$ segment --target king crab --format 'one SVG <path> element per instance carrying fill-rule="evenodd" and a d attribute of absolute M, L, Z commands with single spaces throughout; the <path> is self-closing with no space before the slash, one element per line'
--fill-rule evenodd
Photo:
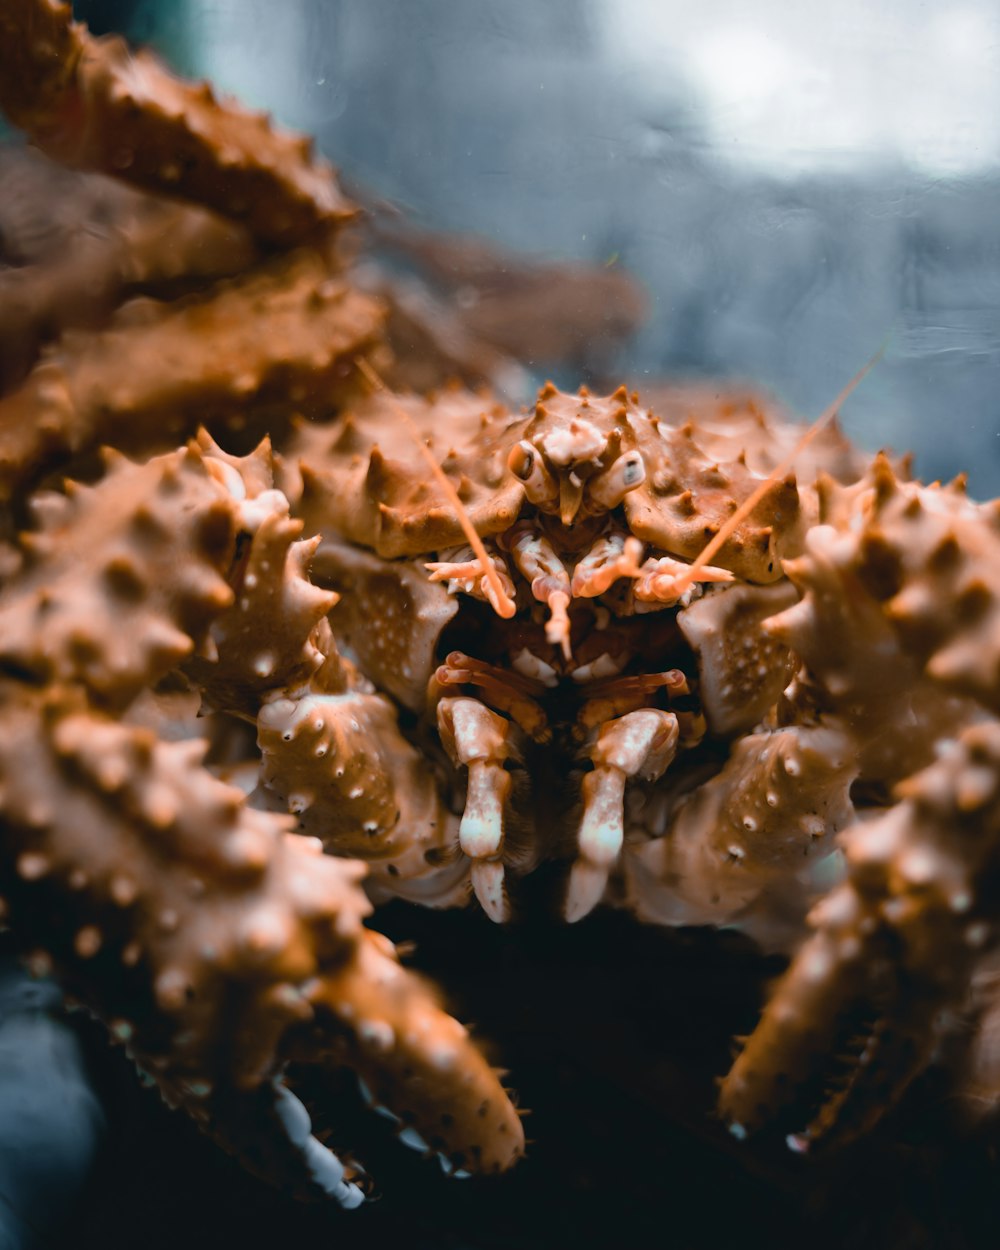
<path fill-rule="evenodd" d="M 341 238 L 353 211 L 308 145 L 170 75 L 150 56 L 89 35 L 56 0 L 11 0 L 0 15 L 0 105 L 39 147 L 66 162 L 204 205 L 236 222 L 241 273 L 176 300 L 127 302 L 96 331 L 68 327 L 0 401 L 0 481 L 10 506 L 0 610 L 0 788 L 6 820 L 0 878 L 5 914 L 38 965 L 55 964 L 70 993 L 97 1013 L 164 1094 L 255 1171 L 294 1193 L 359 1203 L 356 1176 L 311 1134 L 309 1117 L 285 1080 L 289 1065 L 354 1068 L 369 1100 L 451 1173 L 505 1170 L 524 1152 L 520 1118 L 482 1053 L 364 920 L 376 900 L 396 896 L 437 908 L 477 902 L 498 923 L 516 913 L 521 883 L 543 863 L 565 864 L 559 908 L 570 923 L 609 902 L 656 924 L 735 925 L 794 958 L 721 1089 L 720 1112 L 738 1137 L 772 1120 L 824 1062 L 859 1002 L 872 1010 L 849 1080 L 790 1141 L 799 1149 L 865 1132 L 932 1058 L 948 1019 L 967 1012 L 991 1028 L 1000 798 L 1000 527 L 997 506 L 970 502 L 961 485 L 922 487 L 881 454 L 867 465 L 826 419 L 806 434 L 755 405 L 654 413 L 624 387 L 607 397 L 545 388 L 525 412 L 462 389 L 427 397 L 391 394 L 382 304 L 355 285 Z M 995 1092 L 988 1045 L 972 1047 L 973 1082 Z M 254 728 L 261 773 L 240 789 L 249 755 L 245 726 Z M 824 894 L 820 880 L 842 861 L 839 883 Z M 200 704 L 210 741 L 192 724 Z"/>

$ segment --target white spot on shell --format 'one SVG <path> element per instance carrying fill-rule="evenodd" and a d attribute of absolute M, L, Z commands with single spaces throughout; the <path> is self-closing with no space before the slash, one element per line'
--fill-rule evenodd
<path fill-rule="evenodd" d="M 454 1066 L 457 1056 L 457 1051 L 455 1047 L 447 1044 L 439 1044 L 432 1047 L 428 1055 L 428 1059 L 432 1066 L 441 1071 L 447 1071 Z"/>
<path fill-rule="evenodd" d="M 25 852 L 18 857 L 17 864 L 17 872 L 24 880 L 31 881 L 37 880 L 46 875 L 50 868 L 49 860 L 44 856 L 35 852 Z"/>
<path fill-rule="evenodd" d="M 76 934 L 74 940 L 74 947 L 78 955 L 82 958 L 90 958 L 97 954 L 102 944 L 102 936 L 97 926 L 89 925 L 80 929 Z"/>
<path fill-rule="evenodd" d="M 920 848 L 916 848 L 907 852 L 903 858 L 901 866 L 903 876 L 912 883 L 919 884 L 925 884 L 933 881 L 936 875 L 937 862 L 935 856 L 929 851 Z"/>
<path fill-rule="evenodd" d="M 969 925 L 965 931 L 965 936 L 967 944 L 971 947 L 976 948 L 981 947 L 986 941 L 989 935 L 989 926 L 983 922 L 978 922 Z"/>
<path fill-rule="evenodd" d="M 829 954 L 825 951 L 817 949 L 806 953 L 804 964 L 804 972 L 807 978 L 814 981 L 819 981 L 825 978 L 830 973 L 832 966 L 832 960 Z"/>
<path fill-rule="evenodd" d="M 378 1020 L 364 1020 L 359 1023 L 357 1031 L 361 1042 L 375 1050 L 383 1053 L 392 1049 L 396 1042 L 395 1032 L 387 1022 Z"/>

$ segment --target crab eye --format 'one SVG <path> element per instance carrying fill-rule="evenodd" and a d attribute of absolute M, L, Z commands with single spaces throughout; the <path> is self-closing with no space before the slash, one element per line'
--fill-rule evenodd
<path fill-rule="evenodd" d="M 512 473 L 524 483 L 526 494 L 530 502 L 544 509 L 553 510 L 558 507 L 559 487 L 546 466 L 542 455 L 538 449 L 526 440 L 522 440 L 511 449 L 508 458 L 508 465 Z"/>
<path fill-rule="evenodd" d="M 590 495 L 593 501 L 602 507 L 610 510 L 618 505 L 627 493 L 639 486 L 645 480 L 646 474 L 645 466 L 640 453 L 634 449 L 618 457 L 606 472 L 590 482 Z"/>
<path fill-rule="evenodd" d="M 508 458 L 508 466 L 515 476 L 525 482 L 531 477 L 534 467 L 536 451 L 527 441 L 522 441 L 512 448 Z"/>

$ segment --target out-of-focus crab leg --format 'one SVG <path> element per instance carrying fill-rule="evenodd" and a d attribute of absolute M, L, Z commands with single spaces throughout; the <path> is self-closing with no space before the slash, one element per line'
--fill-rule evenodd
<path fill-rule="evenodd" d="M 497 1171 L 514 1162 L 523 1147 L 519 1118 L 481 1055 L 417 980 L 396 964 L 391 943 L 361 927 L 370 906 L 358 884 L 364 870 L 360 864 L 322 855 L 318 842 L 288 833 L 289 819 L 247 809 L 242 795 L 198 768 L 204 743 L 162 744 L 149 731 L 124 727 L 88 709 L 78 692 L 43 691 L 8 682 L 1 691 L 5 731 L 0 743 L 0 775 L 5 815 L 0 888 L 12 921 L 60 967 L 73 993 L 99 1013 L 165 1093 L 250 1166 L 300 1194 L 329 1195 L 350 1206 L 358 1200 L 334 1158 L 309 1135 L 305 1114 L 276 1085 L 287 1062 L 358 1064 L 369 1084 L 415 1118 L 413 1126 L 456 1166 Z"/>
<path fill-rule="evenodd" d="M 73 331 L 53 347 L 16 391 L 0 400 L 0 494 L 7 495 L 25 484 L 55 454 L 67 455 L 85 449 L 101 438 L 150 440 L 179 438 L 205 416 L 245 420 L 248 408 L 267 406 L 329 409 L 353 371 L 355 353 L 378 338 L 382 316 L 380 306 L 332 274 L 322 256 L 305 248 L 202 295 L 168 306 L 144 299 L 125 306 L 110 327 L 91 335 Z"/>
<path fill-rule="evenodd" d="M 235 502 L 208 470 L 201 450 L 191 447 L 136 466 L 120 456 L 111 458 L 107 474 L 95 487 L 67 486 L 68 494 L 41 493 L 29 501 L 43 529 L 22 536 L 26 566 L 0 595 L 0 664 L 37 684 L 69 682 L 83 686 L 102 707 L 119 709 L 193 653 L 215 618 L 229 607 L 234 596 L 224 577 L 235 552 L 237 525 Z"/>
<path fill-rule="evenodd" d="M 468 785 L 464 812 L 459 830 L 461 850 L 472 861 L 471 878 L 476 895 L 488 916 L 497 923 L 509 920 L 510 908 L 505 887 L 503 855 L 513 778 L 504 763 L 515 754 L 510 738 L 512 725 L 473 698 L 444 698 L 437 705 L 438 727 L 442 743 L 456 764 L 468 767 Z"/>
<path fill-rule="evenodd" d="M 0 252 L 15 251 L 22 263 L 0 269 L 0 389 L 7 390 L 29 371 L 41 344 L 74 327 L 92 329 L 105 323 L 128 290 L 180 283 L 186 289 L 240 273 L 260 259 L 259 250 L 245 229 L 206 210 L 145 195 L 103 178 L 69 174 L 28 150 L 12 146 L 0 149 Z M 36 239 L 37 223 L 51 221 L 53 200 L 59 200 L 63 218 L 76 211 L 76 228 L 62 221 Z M 16 201 L 12 211 L 7 198 Z"/>
<path fill-rule="evenodd" d="M 307 994 L 321 1027 L 327 1017 L 347 1032 L 346 1046 L 336 1042 L 329 1052 L 333 1062 L 349 1062 L 377 1103 L 390 1109 L 412 1127 L 405 1139 L 423 1138 L 429 1150 L 439 1151 L 445 1171 L 503 1172 L 522 1155 L 524 1140 L 520 1120 L 486 1060 L 470 1040 L 464 1027 L 438 1007 L 430 991 L 419 979 L 399 966 L 392 943 L 379 933 L 364 930 L 351 959 Z M 306 1061 L 315 1062 L 315 1053 L 323 1047 L 306 1030 Z"/>
<path fill-rule="evenodd" d="M 583 814 L 577 837 L 578 857 L 571 868 L 564 910 L 566 920 L 573 922 L 585 916 L 601 901 L 611 868 L 619 857 L 624 840 L 624 800 L 626 780 L 637 777 L 650 782 L 660 777 L 674 758 L 679 737 L 679 727 L 676 715 L 657 709 L 639 709 L 604 724 L 588 753 L 595 767 L 583 777 Z"/>
<path fill-rule="evenodd" d="M 0 108 L 46 153 L 69 165 L 119 175 L 145 188 L 197 201 L 242 221 L 260 239 L 283 246 L 297 241 L 318 227 L 333 226 L 354 216 L 355 210 L 340 192 L 330 165 L 313 158 L 310 140 L 275 131 L 266 116 L 248 112 L 233 101 L 217 101 L 208 83 L 193 85 L 175 77 L 148 51 L 132 51 L 120 37 L 93 38 L 83 26 L 72 22 L 71 6 L 54 0 L 6 0 L 0 13 Z"/>
<path fill-rule="evenodd" d="M 940 1034 L 944 1011 L 963 1005 L 974 965 L 996 942 L 997 884 L 1000 861 L 1000 724 L 988 722 L 974 726 L 943 748 L 938 761 L 898 787 L 899 804 L 881 818 L 851 827 L 843 836 L 849 879 L 816 908 L 810 920 L 816 930 L 779 984 L 761 1020 L 722 1086 L 720 1109 L 739 1134 L 759 1126 L 794 1097 L 803 1080 L 821 1064 L 844 1021 L 844 1010 L 861 1002 L 873 1005 L 879 1017 L 845 1089 L 827 1101 L 805 1133 L 791 1140 L 799 1150 L 818 1139 L 846 1139 L 875 1122 L 930 1059 Z"/>

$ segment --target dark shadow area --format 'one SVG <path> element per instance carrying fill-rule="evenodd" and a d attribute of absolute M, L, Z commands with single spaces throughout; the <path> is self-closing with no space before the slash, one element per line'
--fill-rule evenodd
<path fill-rule="evenodd" d="M 994 1246 L 1000 1204 L 990 1152 L 982 1143 L 958 1139 L 938 1077 L 924 1078 L 897 1114 L 866 1142 L 836 1157 L 803 1159 L 786 1150 L 780 1131 L 744 1144 L 733 1140 L 713 1118 L 714 1079 L 728 1064 L 732 1036 L 752 1025 L 765 981 L 781 964 L 760 958 L 737 934 L 646 929 L 608 911 L 572 928 L 535 924 L 499 929 L 477 912 L 435 914 L 396 904 L 379 912 L 379 925 L 396 940 L 417 939 L 411 963 L 444 985 L 449 1006 L 490 1044 L 493 1060 L 505 1066 L 528 1116 L 529 1155 L 514 1172 L 497 1180 L 448 1180 L 437 1166 L 396 1142 L 384 1121 L 366 1111 L 349 1074 L 337 1090 L 299 1087 L 333 1145 L 357 1150 L 374 1176 L 375 1201 L 357 1213 L 297 1205 L 247 1176 L 137 1080 L 95 1026 L 82 1026 L 114 1121 L 113 1143 L 75 1223 L 74 1246 L 106 1250 L 163 1250 L 335 1243 L 346 1250 L 404 1245 L 417 1250 L 474 1248 L 544 1250 L 668 1246 L 691 1250 L 805 1244 L 817 1250 Z M 793 1113 L 784 1129 L 799 1127 Z"/>

